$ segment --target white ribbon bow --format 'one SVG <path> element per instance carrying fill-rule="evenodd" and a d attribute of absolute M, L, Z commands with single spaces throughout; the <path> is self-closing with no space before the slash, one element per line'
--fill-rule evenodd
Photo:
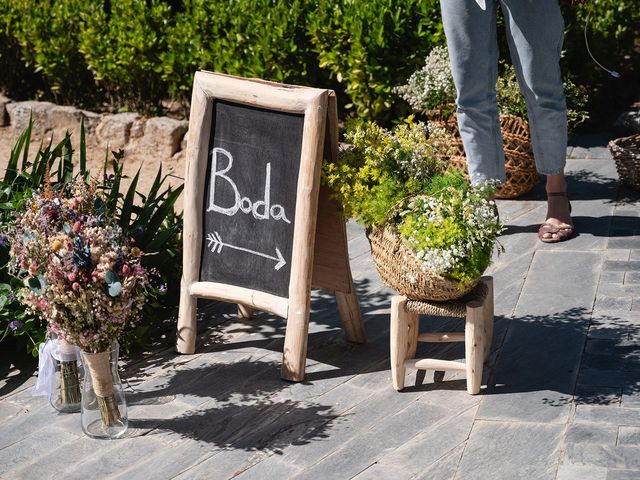
<path fill-rule="evenodd" d="M 46 343 L 41 343 L 39 347 L 39 356 L 38 375 L 36 383 L 32 391 L 32 396 L 48 396 L 50 401 L 55 388 L 55 382 L 56 366 L 54 360 L 67 362 L 76 360 L 80 366 L 82 361 L 79 347 L 74 346 L 74 353 L 70 354 L 62 352 L 59 348 L 59 343 L 57 339 L 49 339 Z"/>

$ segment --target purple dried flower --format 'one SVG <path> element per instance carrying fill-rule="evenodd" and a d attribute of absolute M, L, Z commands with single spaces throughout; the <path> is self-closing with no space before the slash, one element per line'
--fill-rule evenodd
<path fill-rule="evenodd" d="M 0 235 L 0 247 L 3 247 L 7 245 L 5 237 L 2 235 Z"/>
<path fill-rule="evenodd" d="M 159 291 L 162 293 L 166 293 L 167 291 L 167 285 L 165 284 L 161 284 L 159 288 Z"/>
<path fill-rule="evenodd" d="M 14 332 L 19 329 L 23 326 L 23 322 L 22 322 L 18 320 L 15 320 L 11 322 L 10 321 L 9 328 Z"/>

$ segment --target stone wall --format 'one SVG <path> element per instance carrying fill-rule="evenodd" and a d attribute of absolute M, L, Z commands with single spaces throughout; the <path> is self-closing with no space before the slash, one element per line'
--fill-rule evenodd
<path fill-rule="evenodd" d="M 99 148 L 114 150 L 124 149 L 126 155 L 142 154 L 148 157 L 181 161 L 184 155 L 185 137 L 188 127 L 188 122 L 166 117 L 145 117 L 135 113 L 100 114 L 68 106 L 60 106 L 49 102 L 29 101 L 15 102 L 0 95 L 0 127 L 11 128 L 16 136 L 27 127 L 30 115 L 34 116 L 34 137 L 41 138 L 52 136 L 60 140 L 68 130 L 74 139 L 79 137 L 81 121 L 84 119 L 87 141 Z"/>

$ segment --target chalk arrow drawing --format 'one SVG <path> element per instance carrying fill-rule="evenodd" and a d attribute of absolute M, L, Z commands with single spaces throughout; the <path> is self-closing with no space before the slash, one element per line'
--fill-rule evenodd
<path fill-rule="evenodd" d="M 223 247 L 226 247 L 237 250 L 260 256 L 277 262 L 273 269 L 280 270 L 286 263 L 285 259 L 278 248 L 275 248 L 276 256 L 272 256 L 264 253 L 233 245 L 223 242 L 218 232 L 214 232 L 207 235 L 208 247 L 210 248 L 212 253 L 221 253 Z"/>

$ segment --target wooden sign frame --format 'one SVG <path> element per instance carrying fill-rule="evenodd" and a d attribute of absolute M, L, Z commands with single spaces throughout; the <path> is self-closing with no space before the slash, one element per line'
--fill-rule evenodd
<path fill-rule="evenodd" d="M 365 341 L 364 329 L 349 266 L 345 226 L 338 206 L 330 200 L 326 191 L 320 195 L 320 171 L 323 155 L 333 157 L 337 154 L 337 113 L 335 95 L 331 91 L 307 87 L 292 86 L 207 72 L 196 72 L 194 80 L 187 144 L 184 206 L 183 267 L 176 348 L 179 353 L 195 353 L 197 297 L 209 298 L 238 304 L 239 315 L 250 317 L 253 309 L 263 310 L 287 319 L 281 376 L 286 380 L 301 381 L 304 377 L 310 308 L 310 293 L 312 285 L 336 292 L 338 307 L 347 340 L 360 343 Z M 239 286 L 199 280 L 203 234 L 203 205 L 208 163 L 213 106 L 217 100 L 284 113 L 302 114 L 304 118 L 300 164 L 297 187 L 293 235 L 293 246 L 288 298 Z"/>

